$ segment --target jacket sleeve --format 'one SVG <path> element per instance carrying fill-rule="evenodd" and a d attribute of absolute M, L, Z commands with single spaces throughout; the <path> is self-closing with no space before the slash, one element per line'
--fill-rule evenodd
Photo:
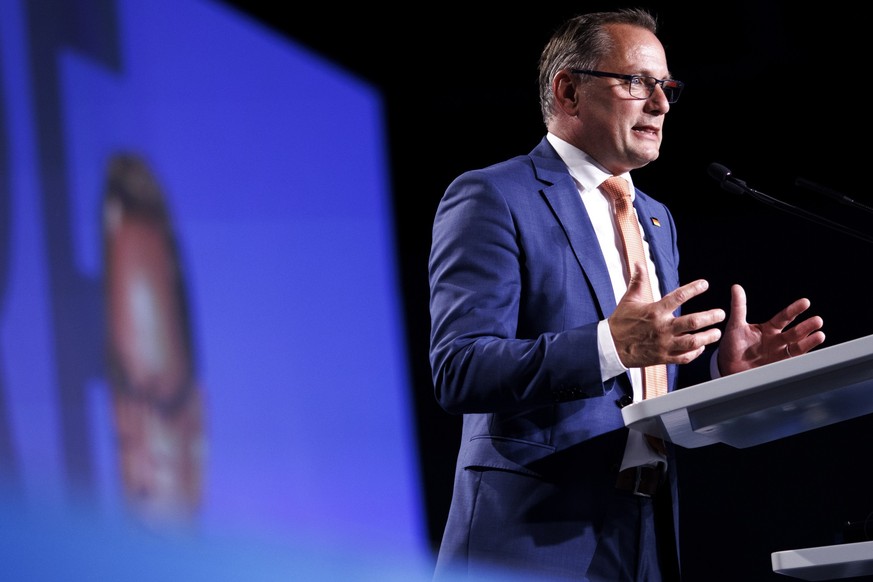
<path fill-rule="evenodd" d="M 523 203 L 479 170 L 462 175 L 449 186 L 436 212 L 429 266 L 431 325 L 430 355 L 436 399 L 445 410 L 456 413 L 499 412 L 527 409 L 563 401 L 602 395 L 609 389 L 601 380 L 595 327 L 602 316 L 585 296 L 582 274 L 556 221 L 537 192 L 527 192 Z M 579 298 L 571 307 L 566 305 L 568 296 L 579 287 Z M 576 279 L 570 287 L 567 272 Z"/>

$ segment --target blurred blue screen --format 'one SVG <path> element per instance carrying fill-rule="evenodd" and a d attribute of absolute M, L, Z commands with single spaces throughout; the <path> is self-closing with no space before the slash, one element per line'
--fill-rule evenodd
<path fill-rule="evenodd" d="M 137 513 L 136 505 L 148 494 L 123 480 L 121 410 L 113 403 L 111 330 L 118 316 L 108 308 L 106 196 L 112 160 L 122 155 L 135 160 L 161 194 L 175 250 L 186 317 L 181 323 L 164 314 L 154 321 L 128 305 L 140 332 L 167 320 L 184 329 L 190 341 L 186 393 L 197 393 L 196 466 L 189 468 L 198 489 L 188 518 L 199 531 L 247 531 L 416 555 L 426 546 L 393 232 L 383 102 L 375 88 L 309 50 L 216 3 L 200 0 L 80 0 L 35 2 L 0 0 L 0 213 L 3 217 L 0 268 L 0 468 L 16 503 L 50 507 L 81 499 L 102 515 Z M 117 397 L 146 408 L 149 388 L 132 381 Z M 166 358 L 179 358 L 156 330 L 150 344 Z M 155 495 L 174 486 L 173 475 L 158 475 Z M 174 423 L 172 412 L 154 412 L 157 422 Z M 143 445 L 158 451 L 176 440 Z M 129 303 L 150 302 L 147 290 Z"/>

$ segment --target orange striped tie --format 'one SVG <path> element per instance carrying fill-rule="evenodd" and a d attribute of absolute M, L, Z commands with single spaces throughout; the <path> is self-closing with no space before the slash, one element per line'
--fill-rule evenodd
<path fill-rule="evenodd" d="M 639 223 L 633 209 L 628 182 L 624 178 L 612 177 L 601 183 L 601 188 L 612 198 L 614 205 L 615 218 L 625 252 L 625 259 L 629 274 L 633 272 L 634 265 L 640 265 L 644 280 L 643 282 L 644 294 L 648 301 L 654 301 Z M 667 393 L 667 373 L 665 364 L 644 367 L 644 399 L 662 395 Z"/>

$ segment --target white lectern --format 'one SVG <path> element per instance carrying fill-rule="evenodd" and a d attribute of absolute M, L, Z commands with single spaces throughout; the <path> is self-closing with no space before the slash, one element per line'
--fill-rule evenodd
<path fill-rule="evenodd" d="M 685 388 L 660 397 L 635 403 L 622 409 L 623 420 L 629 428 L 662 438 L 685 448 L 693 448 L 722 443 L 738 448 L 746 448 L 872 413 L 873 409 L 873 334 L 740 373 Z M 841 577 L 873 574 L 873 541 L 775 553 L 771 557 L 774 572 L 810 580 L 825 580 Z"/>
<path fill-rule="evenodd" d="M 870 575 L 873 574 L 873 541 L 867 541 L 845 544 L 775 552 L 771 554 L 772 568 L 774 572 L 810 581 L 822 581 Z"/>

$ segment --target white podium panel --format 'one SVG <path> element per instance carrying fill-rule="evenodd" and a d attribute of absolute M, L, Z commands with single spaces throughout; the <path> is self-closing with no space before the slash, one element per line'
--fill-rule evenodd
<path fill-rule="evenodd" d="M 873 334 L 851 341 L 819 349 L 803 355 L 689 387 L 658 397 L 634 403 L 622 409 L 623 420 L 629 428 L 659 437 L 686 448 L 693 448 L 722 443 L 738 448 L 746 448 L 864 415 L 873 413 Z"/>
<path fill-rule="evenodd" d="M 771 554 L 772 569 L 776 573 L 811 581 L 834 580 L 869 575 L 873 575 L 873 541 L 867 541 L 854 543 L 775 552 Z"/>

